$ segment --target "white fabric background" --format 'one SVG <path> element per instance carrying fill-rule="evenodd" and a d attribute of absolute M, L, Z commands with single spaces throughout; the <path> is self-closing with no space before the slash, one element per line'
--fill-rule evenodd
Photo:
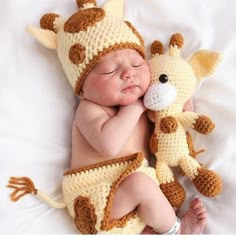
<path fill-rule="evenodd" d="M 61 199 L 60 184 L 63 172 L 69 165 L 71 138 L 71 127 L 77 100 L 74 96 L 70 87 L 66 80 L 55 52 L 45 48 L 29 35 L 25 29 L 28 24 L 38 26 L 40 17 L 46 12 L 55 12 L 67 17 L 77 10 L 75 0 L 42 0 L 38 1 L 28 0 L 14 1 L 1 1 L 0 16 L 1 35 L 0 54 L 0 162 L 0 234 L 76 234 L 77 230 L 66 210 L 53 209 L 32 196 L 26 196 L 16 203 L 10 202 L 9 197 L 10 190 L 5 187 L 10 176 L 29 176 L 41 190 L 46 192 L 56 199 Z M 199 156 L 198 160 L 211 169 L 218 172 L 222 177 L 224 185 L 224 189 L 221 195 L 213 199 L 200 196 L 193 187 L 190 181 L 186 178 L 180 178 L 187 190 L 187 197 L 185 205 L 180 209 L 180 215 L 186 210 L 190 200 L 196 195 L 202 198 L 207 207 L 209 220 L 204 234 L 231 234 L 236 233 L 235 219 L 236 203 L 236 184 L 234 164 L 236 153 L 236 80 L 236 15 L 234 11 L 236 7 L 236 0 L 207 0 L 203 1 L 193 0 L 166 1 L 156 0 L 141 1 L 133 0 L 126 0 L 125 11 L 125 18 L 133 23 L 144 37 L 148 52 L 150 43 L 157 38 L 167 45 L 170 35 L 176 32 L 180 32 L 184 35 L 185 43 L 182 55 L 187 58 L 196 50 L 203 48 L 220 51 L 224 54 L 224 59 L 219 68 L 214 75 L 205 79 L 194 94 L 194 100 L 197 112 L 204 113 L 210 116 L 216 122 L 216 129 L 210 136 L 204 136 L 194 133 L 194 140 L 196 148 L 206 148 L 207 152 Z M 105 2 L 101 0 L 98 5 Z"/>

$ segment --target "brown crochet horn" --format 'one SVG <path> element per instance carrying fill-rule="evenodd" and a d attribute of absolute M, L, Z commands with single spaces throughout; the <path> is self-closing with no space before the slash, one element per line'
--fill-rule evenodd
<path fill-rule="evenodd" d="M 96 0 L 76 0 L 77 5 L 79 8 L 83 8 L 86 4 L 90 4 L 94 5 L 95 8 L 96 4 Z"/>

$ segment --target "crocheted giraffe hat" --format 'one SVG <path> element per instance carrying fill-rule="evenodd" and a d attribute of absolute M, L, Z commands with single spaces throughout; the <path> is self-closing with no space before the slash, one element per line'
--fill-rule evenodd
<path fill-rule="evenodd" d="M 76 0 L 78 6 L 80 10 L 75 13 L 67 19 L 64 18 L 54 13 L 50 13 L 46 14 L 41 18 L 40 23 L 41 29 L 33 26 L 29 26 L 30 33 L 43 45 L 48 48 L 56 50 L 66 75 L 76 95 L 79 94 L 83 83 L 86 76 L 98 61 L 105 55 L 111 52 L 122 49 L 134 49 L 138 51 L 142 57 L 145 57 L 144 43 L 141 36 L 131 24 L 131 23 L 122 19 L 123 13 L 123 0 L 112 0 L 108 2 L 101 8 L 96 6 L 96 0 Z"/>

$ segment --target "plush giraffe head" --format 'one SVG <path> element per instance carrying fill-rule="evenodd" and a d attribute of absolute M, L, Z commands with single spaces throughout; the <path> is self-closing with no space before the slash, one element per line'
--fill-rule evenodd
<path fill-rule="evenodd" d="M 123 21 L 123 4 L 122 0 L 112 0 L 103 6 L 102 8 L 96 7 L 96 0 L 76 0 L 80 10 L 67 19 L 65 19 L 57 14 L 52 13 L 46 14 L 41 18 L 40 22 L 41 28 L 29 26 L 29 30 L 38 41 L 46 47 L 56 50 L 67 77 L 76 94 L 79 94 L 83 83 L 86 76 L 89 72 L 100 59 L 100 58 L 106 54 L 116 50 L 129 48 L 137 50 L 145 58 L 144 43 L 142 37 L 128 21 Z"/>
<path fill-rule="evenodd" d="M 176 109 L 181 110 L 184 104 L 191 96 L 199 79 L 211 75 L 214 71 L 221 59 L 221 55 L 219 53 L 206 50 L 202 50 L 195 52 L 189 60 L 183 59 L 179 54 L 184 43 L 184 39 L 181 34 L 177 33 L 172 35 L 170 40 L 168 53 L 164 54 L 163 46 L 161 42 L 155 41 L 152 43 L 151 48 L 152 57 L 149 61 L 151 76 L 151 83 L 149 88 L 144 97 L 144 103 L 147 108 L 151 110 L 157 111 L 171 107 L 176 107 Z"/>

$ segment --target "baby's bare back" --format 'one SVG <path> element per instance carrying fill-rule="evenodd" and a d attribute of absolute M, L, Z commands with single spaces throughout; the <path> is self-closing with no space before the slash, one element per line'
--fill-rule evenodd
<path fill-rule="evenodd" d="M 73 169 L 82 167 L 112 159 L 115 159 L 109 156 L 105 156 L 96 151 L 88 142 L 82 134 L 74 122 L 72 132 L 72 147 L 71 164 L 71 168 Z M 150 131 L 150 125 L 145 113 L 143 113 L 138 122 L 135 128 L 129 138 L 127 143 L 123 148 L 115 157 L 116 158 L 129 155 L 138 152 L 143 152 L 146 158 L 148 158 L 148 147 Z M 117 113 L 117 109 L 110 109 L 109 114 L 114 115 Z"/>

